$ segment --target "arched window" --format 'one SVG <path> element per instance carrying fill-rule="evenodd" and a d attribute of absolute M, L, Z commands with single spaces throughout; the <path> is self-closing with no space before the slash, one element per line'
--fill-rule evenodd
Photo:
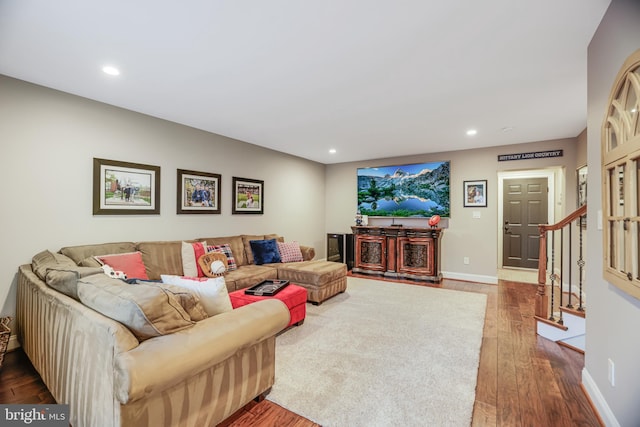
<path fill-rule="evenodd" d="M 640 122 L 639 117 L 640 101 L 640 49 L 627 59 L 619 72 L 611 91 L 605 118 L 602 127 L 603 208 L 604 230 L 604 279 L 640 300 Z"/>

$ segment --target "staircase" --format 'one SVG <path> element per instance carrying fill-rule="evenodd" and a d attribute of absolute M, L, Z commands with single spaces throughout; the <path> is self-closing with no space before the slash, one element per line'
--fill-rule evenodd
<path fill-rule="evenodd" d="M 585 326 L 586 306 L 585 295 L 583 291 L 585 273 L 583 253 L 584 242 L 586 238 L 586 214 L 587 206 L 583 205 L 558 223 L 551 225 L 539 225 L 540 239 L 538 274 L 538 285 L 535 308 L 536 330 L 538 335 L 583 353 L 585 348 Z"/>

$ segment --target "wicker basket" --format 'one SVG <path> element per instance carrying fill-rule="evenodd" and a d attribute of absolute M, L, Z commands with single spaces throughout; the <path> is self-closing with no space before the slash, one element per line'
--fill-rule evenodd
<path fill-rule="evenodd" d="M 9 322 L 11 321 L 11 317 L 2 317 L 0 320 L 0 368 L 1 370 L 5 354 L 7 349 L 11 331 L 8 326 Z"/>

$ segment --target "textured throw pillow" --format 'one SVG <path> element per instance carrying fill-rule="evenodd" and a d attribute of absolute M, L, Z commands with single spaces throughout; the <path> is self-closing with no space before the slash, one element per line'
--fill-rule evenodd
<path fill-rule="evenodd" d="M 69 258 L 61 254 L 54 253 L 47 250 L 45 250 L 35 255 L 32 259 L 32 269 L 34 272 L 40 279 L 45 280 L 48 269 L 59 269 L 57 268 L 70 269 L 78 266 Z"/>
<path fill-rule="evenodd" d="M 206 253 L 207 249 L 206 242 L 196 242 L 192 243 L 182 242 L 181 256 L 182 254 L 183 275 L 191 277 L 203 277 L 204 274 L 197 261 L 200 256 Z"/>
<path fill-rule="evenodd" d="M 77 283 L 79 279 L 95 274 L 102 274 L 102 269 L 93 267 L 76 267 L 66 269 L 58 268 L 51 268 L 47 271 L 45 281 L 48 286 L 60 292 L 77 300 L 79 300 L 77 292 Z"/>
<path fill-rule="evenodd" d="M 200 302 L 209 316 L 212 316 L 232 310 L 232 306 L 226 285 L 224 277 L 212 278 L 205 278 L 187 277 L 171 275 L 161 275 L 163 283 L 177 286 L 185 288 L 191 291 L 199 298 Z"/>
<path fill-rule="evenodd" d="M 223 244 L 221 245 L 213 245 L 207 246 L 207 252 L 219 252 L 224 254 L 227 258 L 227 271 L 237 270 L 237 265 L 233 254 L 231 248 L 229 244 Z"/>
<path fill-rule="evenodd" d="M 78 280 L 77 290 L 80 301 L 85 305 L 102 314 L 125 325 L 141 341 L 157 336 L 169 334 L 189 327 L 195 324 L 187 313 L 171 292 L 155 285 L 146 284 L 130 285 L 120 280 L 110 278 L 103 274 L 95 274 Z"/>
<path fill-rule="evenodd" d="M 303 261 L 303 256 L 299 244 L 296 240 L 292 242 L 277 242 L 277 245 L 281 260 L 281 262 L 285 263 L 292 262 L 299 262 Z"/>
<path fill-rule="evenodd" d="M 115 270 L 124 272 L 128 278 L 150 279 L 147 275 L 145 266 L 143 262 L 141 252 L 134 252 L 130 253 L 106 255 L 94 256 L 102 264 L 106 264 L 110 266 Z"/>
<path fill-rule="evenodd" d="M 281 261 L 280 255 L 278 250 L 277 243 L 276 239 L 269 239 L 267 240 L 251 240 L 250 244 L 254 260 L 254 264 L 259 265 L 270 263 L 280 263 Z"/>

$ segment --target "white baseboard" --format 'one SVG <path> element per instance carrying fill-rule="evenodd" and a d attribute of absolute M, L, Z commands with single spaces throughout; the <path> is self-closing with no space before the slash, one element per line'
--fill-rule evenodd
<path fill-rule="evenodd" d="M 470 274 L 462 273 L 450 272 L 446 272 L 442 272 L 444 278 L 450 279 L 482 283 L 493 284 L 497 284 L 498 280 L 497 276 L 490 276 Z"/>
<path fill-rule="evenodd" d="M 584 388 L 604 423 L 608 427 L 621 427 L 607 403 L 592 377 L 591 377 L 586 368 L 583 368 L 582 373 L 582 383 Z"/>
<path fill-rule="evenodd" d="M 20 343 L 18 342 L 17 337 L 16 335 L 11 335 L 9 339 L 7 347 L 7 351 L 10 351 L 15 350 L 15 349 L 20 347 Z"/>

